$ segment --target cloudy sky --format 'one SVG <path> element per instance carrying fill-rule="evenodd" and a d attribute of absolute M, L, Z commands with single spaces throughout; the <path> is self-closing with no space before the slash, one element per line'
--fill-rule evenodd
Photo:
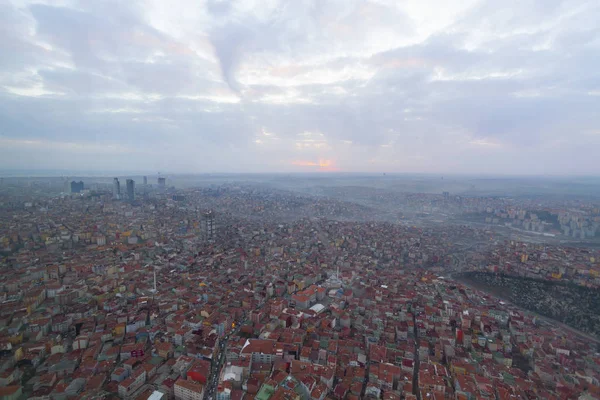
<path fill-rule="evenodd" d="M 596 0 L 443 0 L 184 0 L 101 0 L 0 1 L 0 169 L 65 169 L 185 172 L 280 172 L 303 171 L 465 173 L 502 174 L 600 174 L 600 2 Z"/>

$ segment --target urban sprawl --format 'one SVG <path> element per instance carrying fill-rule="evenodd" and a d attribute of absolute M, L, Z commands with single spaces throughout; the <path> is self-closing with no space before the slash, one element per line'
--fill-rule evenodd
<path fill-rule="evenodd" d="M 355 399 L 591 399 L 600 398 L 600 356 L 595 325 L 562 324 L 519 307 L 516 303 L 482 290 L 465 276 L 472 274 L 525 280 L 572 290 L 600 289 L 600 251 L 575 241 L 592 241 L 600 235 L 599 205 L 578 201 L 548 202 L 438 194 L 399 194 L 397 199 L 373 191 L 356 194 L 360 202 L 344 191 L 317 196 L 236 183 L 176 189 L 163 177 L 153 182 L 111 179 L 100 185 L 71 180 L 56 187 L 40 181 L 3 180 L 0 187 L 0 399 L 206 399 L 210 400 Z M 567 307 L 551 298 L 546 307 Z"/>

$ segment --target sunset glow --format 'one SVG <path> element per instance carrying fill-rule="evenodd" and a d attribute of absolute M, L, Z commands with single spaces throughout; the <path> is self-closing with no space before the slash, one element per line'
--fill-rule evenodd
<path fill-rule="evenodd" d="M 309 161 L 295 161 L 291 163 L 296 166 L 309 167 L 316 167 L 320 171 L 340 171 L 334 164 L 332 160 L 321 159 L 317 162 Z"/>

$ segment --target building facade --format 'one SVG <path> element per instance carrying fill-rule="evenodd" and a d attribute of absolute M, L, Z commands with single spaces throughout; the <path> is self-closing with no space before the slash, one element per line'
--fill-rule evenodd
<path fill-rule="evenodd" d="M 114 178 L 113 181 L 113 199 L 119 199 L 121 198 L 121 194 L 120 183 L 118 178 Z"/>
<path fill-rule="evenodd" d="M 132 179 L 128 179 L 126 180 L 126 184 L 127 196 L 128 200 L 133 201 L 135 200 L 135 181 Z"/>

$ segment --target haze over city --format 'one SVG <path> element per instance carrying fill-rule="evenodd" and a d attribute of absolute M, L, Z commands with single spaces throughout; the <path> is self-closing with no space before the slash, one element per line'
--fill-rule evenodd
<path fill-rule="evenodd" d="M 186 172 L 373 172 L 592 175 L 600 173 L 600 166 L 594 154 L 600 146 L 600 83 L 598 79 L 600 3 L 592 1 L 352 1 L 84 1 L 62 0 L 57 2 L 13 0 L 0 4 L 0 170 L 120 170 Z"/>
<path fill-rule="evenodd" d="M 599 0 L 5 0 L 0 7 L 0 400 L 600 400 L 600 24 Z"/>

